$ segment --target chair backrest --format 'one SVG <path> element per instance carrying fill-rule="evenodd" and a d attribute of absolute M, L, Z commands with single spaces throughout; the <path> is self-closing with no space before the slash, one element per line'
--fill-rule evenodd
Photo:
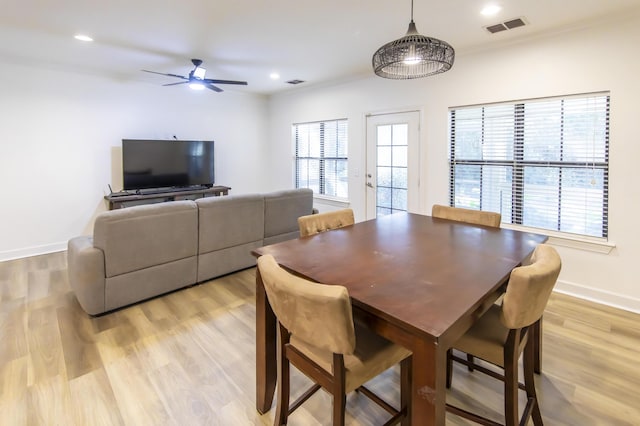
<path fill-rule="evenodd" d="M 342 286 L 315 283 L 296 276 L 289 273 L 279 266 L 272 255 L 263 255 L 258 260 L 258 266 L 269 302 L 279 322 L 294 336 L 313 346 L 340 354 L 353 354 L 355 347 L 355 335 L 351 303 L 347 289 Z"/>
<path fill-rule="evenodd" d="M 312 235 L 329 230 L 355 224 L 353 209 L 342 209 L 340 210 L 303 216 L 298 218 L 298 222 L 300 234 L 301 237 Z"/>
<path fill-rule="evenodd" d="M 523 328 L 532 324 L 541 318 L 561 269 L 561 260 L 556 250 L 552 246 L 541 244 L 535 248 L 530 265 L 513 268 L 502 305 L 501 321 L 507 327 L 511 329 Z"/>
<path fill-rule="evenodd" d="M 434 204 L 432 207 L 432 216 L 434 217 L 452 220 L 456 221 L 498 228 L 500 227 L 501 219 L 501 214 L 499 213 L 462 208 L 452 207 Z"/>

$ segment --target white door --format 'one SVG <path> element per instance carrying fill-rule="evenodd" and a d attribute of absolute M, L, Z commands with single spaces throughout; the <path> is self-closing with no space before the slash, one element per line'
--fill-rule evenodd
<path fill-rule="evenodd" d="M 367 116 L 367 169 L 366 173 L 367 209 L 367 219 L 400 211 L 415 212 L 419 210 L 419 158 L 419 137 L 420 115 L 418 111 L 373 115 Z"/>

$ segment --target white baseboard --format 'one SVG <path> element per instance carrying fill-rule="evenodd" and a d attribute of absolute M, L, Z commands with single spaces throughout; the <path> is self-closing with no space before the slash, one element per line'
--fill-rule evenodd
<path fill-rule="evenodd" d="M 557 281 L 554 291 L 609 306 L 631 312 L 640 313 L 640 299 L 633 298 L 599 289 L 565 281 Z"/>
<path fill-rule="evenodd" d="M 61 243 L 47 244 L 47 245 L 31 247 L 20 249 L 0 252 L 0 261 L 5 261 L 28 257 L 63 251 L 67 250 L 67 242 L 59 242 Z"/>

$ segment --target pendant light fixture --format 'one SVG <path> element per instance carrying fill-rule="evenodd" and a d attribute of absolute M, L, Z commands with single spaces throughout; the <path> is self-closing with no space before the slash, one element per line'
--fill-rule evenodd
<path fill-rule="evenodd" d="M 452 67 L 455 56 L 455 52 L 452 46 L 441 40 L 420 35 L 413 20 L 413 0 L 411 0 L 411 19 L 406 36 L 384 45 L 375 52 L 372 59 L 372 63 L 375 74 L 383 78 L 396 79 L 411 79 L 425 77 L 445 72 Z"/>

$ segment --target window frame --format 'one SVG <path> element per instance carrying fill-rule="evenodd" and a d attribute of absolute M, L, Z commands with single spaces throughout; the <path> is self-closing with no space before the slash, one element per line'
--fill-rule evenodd
<path fill-rule="evenodd" d="M 493 166 L 502 168 L 506 173 L 511 172 L 511 210 L 509 214 L 509 221 L 503 223 L 506 227 L 536 232 L 570 240 L 586 241 L 592 243 L 607 243 L 609 236 L 609 190 L 610 113 L 611 101 L 609 91 L 513 101 L 454 107 L 449 107 L 449 206 L 456 206 L 456 166 L 472 165 L 480 167 L 479 196 L 479 209 L 483 210 L 482 197 L 484 193 L 483 185 L 490 185 L 492 181 L 486 181 L 482 178 L 483 166 Z M 604 125 L 603 139 L 598 140 L 604 144 L 604 157 L 601 162 L 593 159 L 581 161 L 565 161 L 561 154 L 559 161 L 525 159 L 525 106 L 542 101 L 560 101 L 561 106 L 559 119 L 562 123 L 565 117 L 564 106 L 566 100 L 604 98 L 605 102 L 603 121 Z M 501 159 L 459 159 L 456 155 L 456 112 L 465 109 L 482 109 L 480 132 L 483 145 L 485 138 L 485 108 L 502 105 L 513 106 L 513 125 L 503 127 L 513 132 L 513 141 L 511 151 L 511 158 Z M 562 229 L 561 203 L 563 195 L 562 172 L 575 169 L 589 169 L 602 171 L 603 180 L 602 187 L 602 227 L 600 235 L 586 233 L 573 233 Z M 543 167 L 558 171 L 559 177 L 557 185 L 558 208 L 556 229 L 529 226 L 524 224 L 524 200 L 525 186 L 524 171 L 526 167 Z M 563 153 L 564 146 L 565 129 L 561 126 L 559 145 L 560 152 Z"/>
<path fill-rule="evenodd" d="M 293 156 L 293 174 L 294 186 L 297 188 L 309 188 L 309 185 L 305 186 L 301 185 L 299 177 L 301 176 L 300 165 L 300 160 L 317 160 L 319 165 L 318 168 L 318 193 L 313 186 L 315 197 L 325 198 L 342 202 L 348 201 L 349 184 L 348 179 L 348 119 L 344 118 L 321 120 L 306 122 L 293 123 L 291 129 L 294 155 Z M 320 128 L 318 133 L 319 143 L 317 149 L 319 153 L 318 156 L 310 155 L 312 150 L 309 148 L 309 155 L 303 156 L 299 155 L 300 150 L 299 145 L 298 133 L 301 126 L 311 126 L 319 124 Z M 332 180 L 337 189 L 339 178 L 336 173 L 333 179 L 328 178 L 327 169 L 327 163 L 331 161 L 340 162 L 344 162 L 347 177 L 346 186 L 346 193 L 344 197 L 327 193 L 328 182 L 329 184 Z M 328 155 L 326 151 L 326 146 L 325 141 L 326 137 L 325 128 L 330 124 L 336 124 L 336 155 Z M 344 143 L 344 156 L 338 155 L 338 147 L 340 143 Z M 341 124 L 345 126 L 344 131 L 344 140 L 339 140 Z M 336 188 L 336 194 L 339 192 Z"/>

